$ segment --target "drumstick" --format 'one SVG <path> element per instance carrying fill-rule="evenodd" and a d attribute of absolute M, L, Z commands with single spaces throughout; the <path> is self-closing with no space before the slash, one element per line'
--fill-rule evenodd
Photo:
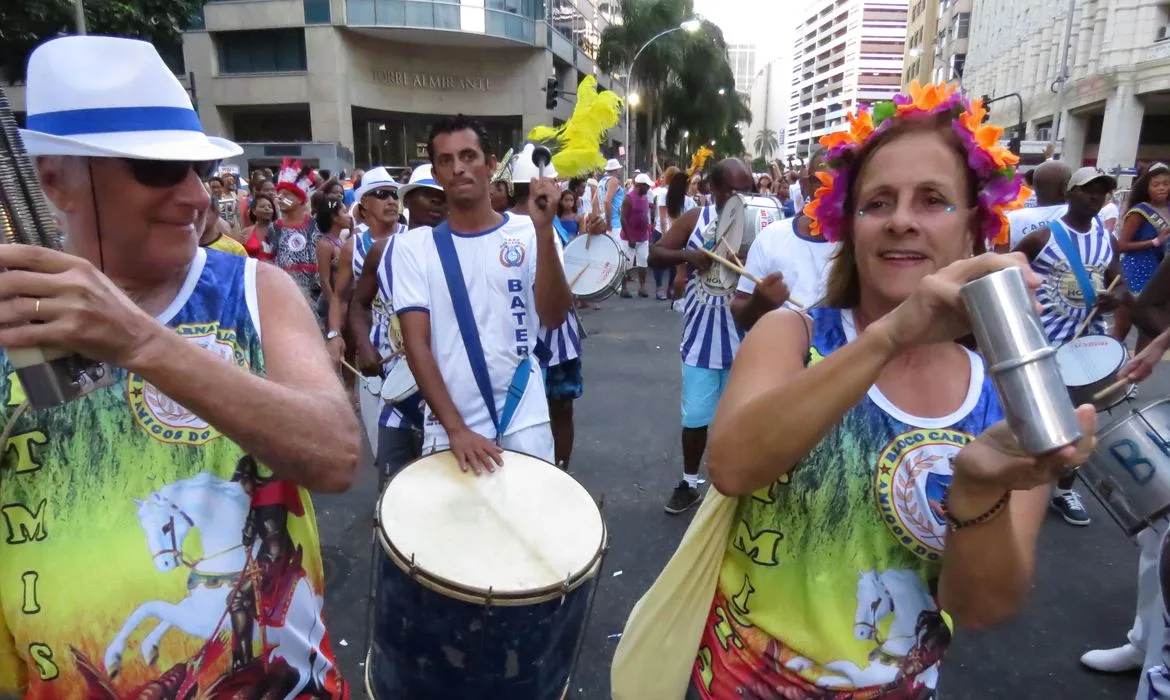
<path fill-rule="evenodd" d="M 405 349 L 401 348 L 393 352 L 381 359 L 380 364 L 384 364 L 389 362 L 394 359 L 401 356 Z"/>
<path fill-rule="evenodd" d="M 587 262 L 585 266 L 579 271 L 569 283 L 570 290 L 579 280 L 592 264 L 591 262 Z M 587 242 L 588 245 L 588 239 Z"/>
<path fill-rule="evenodd" d="M 350 371 L 357 377 L 366 382 L 367 379 L 360 370 L 351 365 L 343 359 L 339 359 L 340 364 L 344 367 Z"/>
<path fill-rule="evenodd" d="M 1094 305 L 1090 310 L 1086 318 L 1078 328 L 1069 342 L 1075 341 L 1085 332 L 1097 313 L 1098 309 L 1098 305 Z M 1120 280 L 1122 276 L 1118 275 L 1110 284 L 1106 289 L 1104 293 L 1110 293 Z"/>
<path fill-rule="evenodd" d="M 1093 395 L 1092 400 L 1095 402 L 1122 388 L 1127 385 L 1134 383 L 1128 377 L 1124 377 Z"/>
<path fill-rule="evenodd" d="M 713 260 L 736 272 L 742 276 L 752 281 L 754 284 L 759 285 L 761 281 L 741 266 L 737 265 L 717 254 L 704 248 L 698 248 Z M 788 303 L 800 309 L 808 308 L 805 305 L 789 296 Z"/>
<path fill-rule="evenodd" d="M 720 239 L 720 244 L 722 244 L 728 252 L 731 260 L 742 267 L 743 263 L 738 257 L 737 253 L 730 246 L 725 239 Z"/>

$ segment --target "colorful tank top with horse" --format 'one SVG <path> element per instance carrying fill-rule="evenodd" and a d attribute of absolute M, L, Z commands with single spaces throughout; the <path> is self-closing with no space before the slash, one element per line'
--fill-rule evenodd
<path fill-rule="evenodd" d="M 347 698 L 322 618 L 323 569 L 313 507 L 307 492 L 260 465 L 218 430 L 135 374 L 115 368 L 115 384 L 52 410 L 26 411 L 17 419 L 4 453 L 0 481 L 4 534 L 0 546 L 0 695 L 24 693 L 27 698 L 136 698 L 225 700 L 238 697 Z M 184 339 L 258 374 L 265 370 L 254 301 L 257 261 L 200 248 L 181 292 L 159 320 Z M 7 359 L 0 354 L 0 421 L 6 422 L 25 398 Z"/>
<path fill-rule="evenodd" d="M 940 662 L 952 635 L 936 599 L 946 528 L 941 504 L 952 478 L 950 459 L 1003 413 L 980 358 L 970 351 L 970 382 L 965 400 L 953 414 L 929 420 L 904 414 L 874 386 L 794 469 L 773 484 L 741 499 L 691 680 L 701 698 L 719 700 L 747 697 L 853 700 L 930 697 L 936 686 Z M 816 362 L 856 337 L 851 311 L 815 308 L 811 361 Z"/>

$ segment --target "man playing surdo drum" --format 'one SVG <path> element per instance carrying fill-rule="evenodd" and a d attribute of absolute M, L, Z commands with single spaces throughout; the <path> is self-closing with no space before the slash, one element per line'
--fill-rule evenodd
<path fill-rule="evenodd" d="M 553 220 L 560 191 L 554 181 L 537 178 L 531 182 L 530 219 L 493 211 L 488 187 L 497 162 L 486 150 L 487 136 L 480 124 L 461 115 L 437 122 L 427 143 L 435 180 L 444 188 L 449 206 L 448 221 L 436 228 L 421 227 L 402 234 L 392 252 L 394 305 L 401 324 L 407 360 L 427 404 L 424 426 L 424 454 L 449 447 L 463 468 L 480 474 L 502 464 L 501 447 L 530 454 L 552 462 L 554 457 L 548 409 L 539 364 L 529 358 L 536 349 L 540 326 L 558 328 L 565 320 L 573 300 L 557 253 Z M 472 319 L 462 319 L 483 347 L 479 353 L 461 330 L 455 292 L 447 280 L 461 278 Z M 508 392 L 523 380 L 526 384 L 509 423 L 498 430 L 509 405 Z M 477 366 L 486 368 L 487 382 L 477 381 Z M 495 405 L 486 405 L 485 390 Z M 443 242 L 449 228 L 450 243 Z"/>

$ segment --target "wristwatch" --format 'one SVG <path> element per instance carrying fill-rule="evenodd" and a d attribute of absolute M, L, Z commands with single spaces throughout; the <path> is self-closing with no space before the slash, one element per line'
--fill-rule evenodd
<path fill-rule="evenodd" d="M 332 340 L 341 336 L 341 332 L 337 330 L 331 330 L 326 333 L 325 337 L 326 341 Z"/>

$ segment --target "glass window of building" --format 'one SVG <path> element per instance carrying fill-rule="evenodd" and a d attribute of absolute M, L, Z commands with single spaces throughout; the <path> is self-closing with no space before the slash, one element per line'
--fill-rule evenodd
<path fill-rule="evenodd" d="M 303 28 L 290 29 L 246 30 L 213 33 L 213 39 L 217 47 L 220 74 L 295 72 L 308 70 Z"/>

